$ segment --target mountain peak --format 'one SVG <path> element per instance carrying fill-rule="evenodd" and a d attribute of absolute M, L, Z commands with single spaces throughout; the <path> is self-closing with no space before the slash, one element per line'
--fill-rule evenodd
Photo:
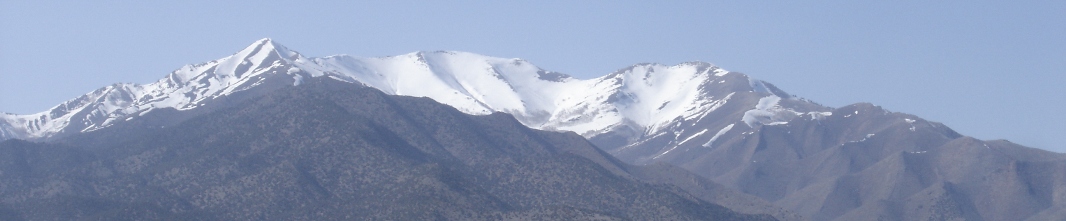
<path fill-rule="evenodd" d="M 250 56 L 261 55 L 268 58 L 271 54 L 275 54 L 281 58 L 288 60 L 295 60 L 303 56 L 298 53 L 289 49 L 270 38 L 263 38 L 256 41 L 235 54 L 241 57 L 249 58 Z"/>
<path fill-rule="evenodd" d="M 256 43 L 266 43 L 274 41 L 271 38 L 267 37 L 265 38 L 263 38 L 256 41 Z"/>
<path fill-rule="evenodd" d="M 279 67 L 295 63 L 296 60 L 307 59 L 297 52 L 293 51 L 269 38 L 264 38 L 254 42 L 243 49 L 227 57 L 214 61 L 218 64 L 212 67 L 207 70 L 193 71 L 189 77 L 195 76 L 204 71 L 210 72 L 214 76 L 231 76 L 239 78 L 247 73 L 249 73 L 261 71 L 273 67 Z"/>
<path fill-rule="evenodd" d="M 287 48 L 271 39 L 272 38 L 263 38 L 256 41 L 248 47 L 255 46 L 260 46 L 258 45 L 267 46 L 272 49 L 275 48 L 286 49 L 287 51 Z"/>

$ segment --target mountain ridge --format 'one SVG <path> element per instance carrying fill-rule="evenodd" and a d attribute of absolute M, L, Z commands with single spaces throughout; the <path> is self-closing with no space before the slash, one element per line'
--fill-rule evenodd
<path fill-rule="evenodd" d="M 580 79 L 542 69 L 522 59 L 495 58 L 466 52 L 415 52 L 389 57 L 361 58 L 341 55 L 310 59 L 288 49 L 283 53 L 261 48 L 285 48 L 267 38 L 223 59 L 183 67 L 148 87 L 124 84 L 102 89 L 70 101 L 64 107 L 31 115 L 2 115 L 0 139 L 54 140 L 127 122 L 132 118 L 152 115 L 152 121 L 138 121 L 136 126 L 150 128 L 164 127 L 280 89 L 300 85 L 303 81 L 327 78 L 376 89 L 386 94 L 421 97 L 445 104 L 467 114 L 480 115 L 508 114 L 527 127 L 555 131 L 569 131 L 580 135 L 603 151 L 630 165 L 665 164 L 679 167 L 734 190 L 757 197 L 815 220 L 987 219 L 991 220 L 1061 218 L 1066 212 L 1066 190 L 1057 187 L 1066 183 L 1066 171 L 1054 167 L 1066 161 L 1064 154 L 1033 149 L 1003 141 L 981 141 L 958 133 L 945 125 L 908 114 L 890 111 L 867 102 L 832 108 L 790 94 L 769 83 L 703 62 L 688 62 L 671 66 L 650 63 L 636 64 L 596 78 Z"/>
<path fill-rule="evenodd" d="M 371 88 L 355 86 L 319 76 L 298 87 L 288 87 L 164 128 L 139 128 L 135 123 L 152 119 L 146 116 L 121 125 L 67 137 L 56 142 L 38 143 L 15 140 L 0 142 L 0 217 L 7 219 L 134 219 L 235 220 L 410 219 L 479 220 L 483 219 L 730 220 L 778 220 L 771 216 L 741 214 L 705 200 L 716 196 L 704 194 L 695 196 L 663 182 L 643 182 L 628 170 L 660 170 L 623 164 L 575 134 L 532 130 L 508 114 L 469 115 L 430 99 L 388 95 Z M 713 184 L 704 191 L 722 189 Z"/>
<path fill-rule="evenodd" d="M 695 75 L 710 74 L 721 76 L 732 73 L 705 62 L 687 62 L 672 66 L 650 63 L 637 64 L 598 78 L 580 80 L 561 73 L 544 70 L 521 59 L 503 59 L 463 52 L 446 51 L 428 52 L 422 51 L 394 56 L 370 58 L 356 58 L 344 55 L 329 56 L 321 58 L 308 58 L 277 43 L 271 39 L 264 38 L 229 56 L 216 60 L 182 67 L 156 82 L 145 84 L 122 84 L 121 90 L 102 92 L 98 90 L 49 109 L 50 114 L 5 115 L 6 128 L 1 139 L 15 138 L 36 139 L 96 129 L 117 121 L 160 108 L 190 109 L 210 103 L 212 99 L 252 88 L 266 80 L 281 78 L 277 75 L 288 75 L 296 85 L 305 77 L 323 76 L 371 86 L 391 94 L 430 97 L 471 114 L 487 114 L 498 110 L 518 116 L 525 124 L 538 128 L 576 131 L 585 135 L 599 133 L 633 119 L 637 127 L 648 127 L 655 123 L 647 118 L 648 112 L 678 106 L 676 99 L 663 101 L 656 109 L 645 107 L 628 110 L 629 104 L 613 105 L 601 103 L 620 102 L 649 96 L 647 91 L 637 97 L 629 87 L 619 87 L 608 82 L 621 83 L 639 77 L 647 78 L 678 74 L 654 73 L 654 69 L 694 68 Z M 628 112 L 605 120 L 585 120 L 597 122 L 577 122 L 579 117 L 594 114 L 619 115 L 611 112 Z M 566 97 L 559 94 L 573 92 L 575 87 L 599 87 L 600 92 L 592 92 Z M 570 113 L 566 105 L 597 108 L 600 113 Z M 763 82 L 751 79 L 753 88 L 757 85 L 763 88 Z M 642 69 L 644 76 L 626 76 L 642 74 L 631 72 L 635 69 Z M 559 91 L 554 94 L 545 94 L 546 91 Z M 120 99 L 98 100 L 102 97 Z"/>

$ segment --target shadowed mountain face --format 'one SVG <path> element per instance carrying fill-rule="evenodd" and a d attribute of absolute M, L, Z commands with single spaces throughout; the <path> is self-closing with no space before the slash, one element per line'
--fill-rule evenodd
<path fill-rule="evenodd" d="M 680 171 L 625 165 L 594 147 L 578 135 L 531 130 L 507 114 L 472 116 L 425 98 L 398 97 L 322 77 L 233 106 L 195 117 L 173 126 L 160 127 L 138 121 L 77 135 L 47 144 L 10 140 L 0 144 L 0 218 L 7 220 L 102 219 L 316 220 L 329 219 L 361 220 L 370 219 L 424 220 L 429 219 L 623 219 L 648 220 L 774 220 L 770 215 L 745 215 L 700 199 L 714 196 L 694 196 L 673 185 L 639 181 L 650 171 L 676 173 Z M 696 187 L 706 181 L 689 180 Z M 142 119 L 156 118 L 151 113 Z"/>
<path fill-rule="evenodd" d="M 782 124 L 760 126 L 756 132 L 742 134 L 719 141 L 713 148 L 692 158 L 669 158 L 664 160 L 678 163 L 683 167 L 740 191 L 757 196 L 816 220 L 1061 220 L 1066 217 L 1063 209 L 1066 202 L 1066 155 L 1025 147 L 1005 141 L 983 141 L 960 135 L 940 124 L 926 121 L 911 115 L 890 112 L 870 104 L 857 104 L 835 109 L 824 118 L 796 118 Z"/>

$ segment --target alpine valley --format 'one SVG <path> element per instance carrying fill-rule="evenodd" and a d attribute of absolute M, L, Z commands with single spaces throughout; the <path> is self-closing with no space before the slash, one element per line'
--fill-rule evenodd
<path fill-rule="evenodd" d="M 527 61 L 451 51 L 419 52 L 387 57 L 360 58 L 343 55 L 314 58 L 304 56 L 269 39 L 262 39 L 230 56 L 200 64 L 183 66 L 152 84 L 112 84 L 32 115 L 0 114 L 0 158 L 0 219 L 108 219 L 133 213 L 132 219 L 431 219 L 852 220 L 1066 220 L 1066 156 L 998 140 L 984 141 L 961 135 L 942 124 L 865 103 L 830 108 L 790 94 L 769 83 L 701 61 L 673 65 L 637 64 L 594 79 L 580 79 L 540 68 Z M 66 212 L 50 212 L 55 206 Z"/>

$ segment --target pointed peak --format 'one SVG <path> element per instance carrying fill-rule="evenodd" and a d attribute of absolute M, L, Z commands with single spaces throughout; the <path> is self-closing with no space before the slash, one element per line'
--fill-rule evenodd
<path fill-rule="evenodd" d="M 275 53 L 281 57 L 291 60 L 295 60 L 301 56 L 298 52 L 293 51 L 282 45 L 270 38 L 263 38 L 256 41 L 235 54 L 240 57 L 244 57 L 264 52 L 271 53 L 271 52 Z"/>
<path fill-rule="evenodd" d="M 263 38 L 256 41 L 257 44 L 268 43 L 274 42 L 273 41 L 271 38 L 267 37 L 268 38 Z"/>
<path fill-rule="evenodd" d="M 272 47 L 272 48 L 287 49 L 287 48 L 271 38 L 263 38 L 254 42 L 252 45 L 260 45 Z"/>
<path fill-rule="evenodd" d="M 289 51 L 287 47 L 284 46 L 270 38 L 264 38 L 257 41 L 252 45 L 260 45 L 265 49 L 271 49 L 279 51 Z"/>
<path fill-rule="evenodd" d="M 284 46 L 282 46 L 276 43 L 270 38 L 264 38 L 257 40 L 251 44 L 246 47 L 243 51 L 249 50 L 253 50 L 257 48 L 268 47 L 272 49 L 275 48 L 284 48 Z"/>

